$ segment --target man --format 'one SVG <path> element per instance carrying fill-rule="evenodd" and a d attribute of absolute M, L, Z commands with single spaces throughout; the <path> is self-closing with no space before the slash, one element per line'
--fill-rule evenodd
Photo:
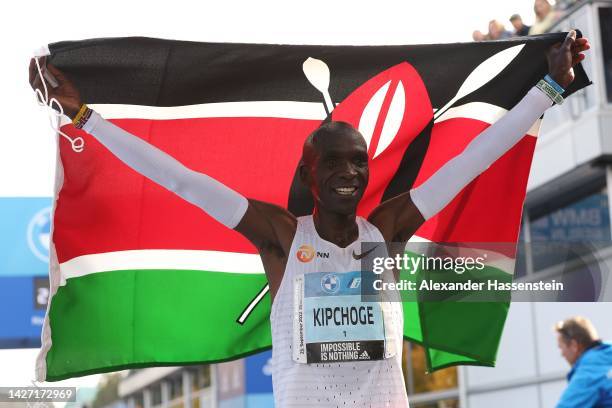
<path fill-rule="evenodd" d="M 547 0 L 534 0 L 534 11 L 536 19 L 529 31 L 529 35 L 535 35 L 542 34 L 548 31 L 550 27 L 554 24 L 557 19 L 559 15 L 551 3 Z"/>
<path fill-rule="evenodd" d="M 491 20 L 488 25 L 489 30 L 487 35 L 487 39 L 492 40 L 500 40 L 507 39 L 512 37 L 512 33 L 506 29 L 504 25 L 500 21 L 496 20 Z"/>
<path fill-rule="evenodd" d="M 445 207 L 458 192 L 521 139 L 531 126 L 552 103 L 549 95 L 534 87 L 511 111 L 473 140 L 463 153 L 447 163 L 422 185 L 383 203 L 366 220 L 356 216 L 356 209 L 369 181 L 367 146 L 361 134 L 348 123 L 332 122 L 323 124 L 306 139 L 299 168 L 300 177 L 314 197 L 315 209 L 313 215 L 297 218 L 284 208 L 244 197 L 208 176 L 191 170 L 163 152 L 107 121 L 82 103 L 77 89 L 58 69 L 48 66 L 60 85 L 49 89 L 49 97 L 58 100 L 75 125 L 93 136 L 127 165 L 203 210 L 222 224 L 241 233 L 258 248 L 269 284 L 272 301 L 271 319 L 273 352 L 273 383 L 276 406 L 383 407 L 408 407 L 401 365 L 403 318 L 400 303 L 362 302 L 359 295 L 338 297 L 338 281 L 360 273 L 361 242 L 407 241 L 424 222 Z M 566 87 L 574 80 L 572 67 L 582 60 L 589 45 L 587 39 L 577 39 L 573 30 L 563 42 L 552 47 L 548 54 L 550 76 L 557 86 Z M 303 313 L 307 286 L 316 291 L 326 291 L 326 303 L 346 311 L 347 320 L 355 312 L 355 331 L 321 312 L 316 304 Z M 364 345 L 355 359 L 333 350 L 328 354 L 305 351 L 309 338 L 322 338 L 318 344 L 339 344 Z M 32 61 L 30 68 L 30 83 L 35 90 L 42 88 L 41 73 Z M 298 300 L 304 304 L 303 309 L 293 308 Z M 299 333 L 295 334 L 294 321 L 299 321 Z M 386 253 L 386 247 L 382 245 L 377 249 Z M 309 286 L 312 277 L 319 280 Z"/>
<path fill-rule="evenodd" d="M 588 319 L 581 317 L 573 317 L 559 323 L 555 326 L 558 344 L 561 354 L 572 367 L 567 377 L 569 383 L 556 408 L 612 408 L 612 345 L 604 343 L 600 340 L 594 327 Z"/>
<path fill-rule="evenodd" d="M 530 26 L 525 25 L 522 20 L 522 17 L 518 14 L 513 14 L 509 19 L 515 30 L 514 35 L 515 36 L 527 36 L 529 33 Z"/>

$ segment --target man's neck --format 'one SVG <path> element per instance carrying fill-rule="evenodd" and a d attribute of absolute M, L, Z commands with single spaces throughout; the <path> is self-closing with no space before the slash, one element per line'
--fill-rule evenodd
<path fill-rule="evenodd" d="M 319 236 L 323 239 L 343 248 L 349 245 L 358 238 L 359 232 L 356 220 L 356 214 L 354 213 L 348 215 L 332 213 L 316 208 L 313 214 L 313 219 L 316 230 Z"/>
<path fill-rule="evenodd" d="M 602 341 L 600 340 L 594 340 L 589 346 L 585 347 L 582 348 L 579 354 L 576 359 L 572 365 L 573 366 L 577 365 L 576 364 L 586 352 L 602 344 Z"/>

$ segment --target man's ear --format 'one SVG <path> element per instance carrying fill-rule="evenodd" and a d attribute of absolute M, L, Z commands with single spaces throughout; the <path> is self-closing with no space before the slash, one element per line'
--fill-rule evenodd
<path fill-rule="evenodd" d="M 570 342 L 570 347 L 572 351 L 576 352 L 580 352 L 580 345 L 575 339 L 571 339 Z"/>
<path fill-rule="evenodd" d="M 312 178 L 311 175 L 310 169 L 305 163 L 302 158 L 299 163 L 299 173 L 300 179 L 304 186 L 308 188 L 310 188 Z"/>

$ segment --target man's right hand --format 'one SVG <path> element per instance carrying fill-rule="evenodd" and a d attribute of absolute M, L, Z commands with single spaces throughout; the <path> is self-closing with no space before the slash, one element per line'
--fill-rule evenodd
<path fill-rule="evenodd" d="M 47 82 L 46 84 L 49 100 L 55 98 L 62 106 L 65 115 L 72 119 L 76 116 L 82 104 L 79 92 L 72 82 L 58 69 L 51 64 L 47 64 L 46 68 L 57 80 L 58 86 L 54 88 Z M 40 77 L 35 60 L 31 58 L 29 69 L 29 80 L 30 84 L 34 90 L 39 89 L 43 96 L 45 95 L 44 88 L 42 82 L 44 79 Z M 46 62 L 46 58 L 39 58 L 40 69 L 44 69 Z"/>

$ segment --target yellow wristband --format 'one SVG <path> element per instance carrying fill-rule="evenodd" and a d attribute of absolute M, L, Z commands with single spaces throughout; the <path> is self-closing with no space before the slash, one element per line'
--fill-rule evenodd
<path fill-rule="evenodd" d="M 88 108 L 86 104 L 84 103 L 83 103 L 80 108 L 78 112 L 75 116 L 72 121 L 73 125 L 77 125 Z"/>

